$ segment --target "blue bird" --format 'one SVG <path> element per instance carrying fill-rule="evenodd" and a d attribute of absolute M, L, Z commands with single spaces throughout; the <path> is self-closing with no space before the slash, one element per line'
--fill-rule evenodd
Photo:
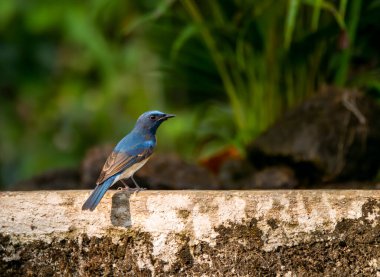
<path fill-rule="evenodd" d="M 96 187 L 82 207 L 82 210 L 94 210 L 108 189 L 120 179 L 127 188 L 129 187 L 124 183 L 123 179 L 131 178 L 135 185 L 137 190 L 141 189 L 137 183 L 133 178 L 133 174 L 143 166 L 149 159 L 156 145 L 156 132 L 161 123 L 169 118 L 174 117 L 172 114 L 166 114 L 159 111 L 147 111 L 139 117 L 133 130 L 118 143 L 110 155 L 105 163 L 98 179 L 96 183 Z"/>

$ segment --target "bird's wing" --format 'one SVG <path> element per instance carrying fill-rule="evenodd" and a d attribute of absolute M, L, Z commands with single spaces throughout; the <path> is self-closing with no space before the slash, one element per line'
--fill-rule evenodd
<path fill-rule="evenodd" d="M 97 185 L 103 183 L 105 180 L 114 175 L 125 170 L 134 164 L 142 161 L 149 157 L 153 151 L 153 145 L 144 143 L 138 144 L 126 151 L 119 152 L 114 150 L 110 155 L 105 163 L 98 179 L 96 183 Z"/>

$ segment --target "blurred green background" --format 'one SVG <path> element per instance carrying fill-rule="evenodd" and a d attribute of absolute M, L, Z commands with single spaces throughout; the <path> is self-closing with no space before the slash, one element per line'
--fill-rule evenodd
<path fill-rule="evenodd" d="M 191 0 L 139 1 L 40 1 L 2 0 L 0 7 L 0 187 L 7 188 L 13 183 L 52 168 L 78 166 L 88 147 L 106 142 L 116 143 L 132 128 L 137 117 L 144 111 L 155 109 L 178 114 L 177 118 L 159 130 L 159 150 L 176 152 L 188 160 L 196 160 L 228 145 L 234 145 L 240 149 L 271 125 L 284 111 L 316 92 L 325 84 L 343 87 L 350 86 L 360 87 L 380 99 L 380 0 L 352 0 L 330 1 L 326 0 L 248 1 L 195 1 Z"/>

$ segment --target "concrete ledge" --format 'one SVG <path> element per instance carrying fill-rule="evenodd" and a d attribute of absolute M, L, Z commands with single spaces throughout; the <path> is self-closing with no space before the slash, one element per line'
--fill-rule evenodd
<path fill-rule="evenodd" d="M 311 275 L 333 275 L 338 276 L 357 275 L 380 276 L 380 191 L 146 191 L 131 195 L 125 192 L 108 192 L 94 213 L 80 210 L 90 191 L 36 191 L 32 192 L 0 192 L 0 271 L 2 276 L 195 276 L 242 276 L 267 275 L 276 276 Z"/>

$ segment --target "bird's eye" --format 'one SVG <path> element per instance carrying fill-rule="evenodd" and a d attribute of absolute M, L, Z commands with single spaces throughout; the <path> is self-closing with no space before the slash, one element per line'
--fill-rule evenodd
<path fill-rule="evenodd" d="M 156 116 L 155 115 L 151 115 L 150 118 L 151 120 L 155 120 L 156 118 Z"/>

